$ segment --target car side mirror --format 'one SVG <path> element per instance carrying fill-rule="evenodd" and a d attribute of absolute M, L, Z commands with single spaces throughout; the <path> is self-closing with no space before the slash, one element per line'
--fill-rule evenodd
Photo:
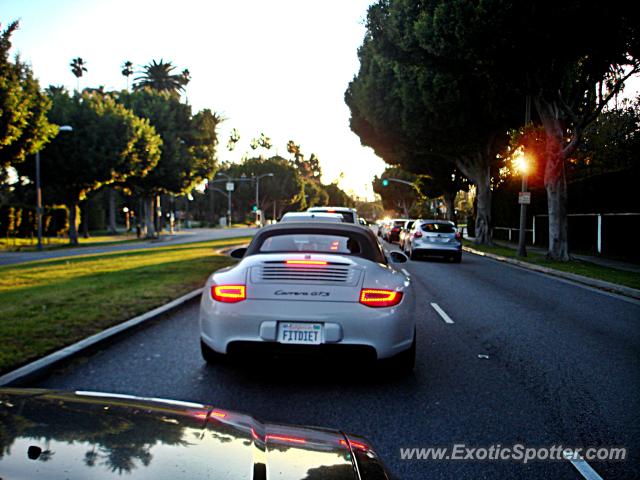
<path fill-rule="evenodd" d="M 232 250 L 229 255 L 232 258 L 240 259 L 243 258 L 247 251 L 247 247 L 242 247 Z"/>
<path fill-rule="evenodd" d="M 404 254 L 400 252 L 396 251 L 393 251 L 389 253 L 390 257 L 390 258 L 393 263 L 404 263 L 408 261 L 408 257 Z"/>

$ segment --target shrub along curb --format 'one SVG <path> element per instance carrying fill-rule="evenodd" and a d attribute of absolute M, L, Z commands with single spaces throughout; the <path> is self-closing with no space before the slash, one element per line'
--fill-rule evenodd
<path fill-rule="evenodd" d="M 496 254 L 481 251 L 467 246 L 463 246 L 464 251 L 514 265 L 541 273 L 566 279 L 598 289 L 607 291 L 636 299 L 640 299 L 640 290 L 625 286 L 585 276 L 546 267 Z"/>

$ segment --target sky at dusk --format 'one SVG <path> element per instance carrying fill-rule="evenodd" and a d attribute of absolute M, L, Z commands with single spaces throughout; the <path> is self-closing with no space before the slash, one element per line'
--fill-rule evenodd
<path fill-rule="evenodd" d="M 185 95 L 195 111 L 205 108 L 218 112 L 228 119 L 220 130 L 219 160 L 237 161 L 244 152 L 251 152 L 249 141 L 263 132 L 273 140 L 272 152 L 287 156 L 286 143 L 290 138 L 299 144 L 307 157 L 313 152 L 321 159 L 325 184 L 341 178 L 339 186 L 360 196 L 372 197 L 371 179 L 384 170 L 385 163 L 369 149 L 361 146 L 358 137 L 349 130 L 349 111 L 343 100 L 345 89 L 359 68 L 357 50 L 365 33 L 364 20 L 370 0 L 272 1 L 248 0 L 171 1 L 123 0 L 3 0 L 0 4 L 0 21 L 4 28 L 9 21 L 20 20 L 20 28 L 12 37 L 13 51 L 31 64 L 43 87 L 53 84 L 76 89 L 76 80 L 68 66 L 72 59 L 79 56 L 87 62 L 88 71 L 80 80 L 80 88 L 103 85 L 107 89 L 124 89 L 127 82 L 120 72 L 123 61 L 131 60 L 137 70 L 152 60 L 172 61 L 178 72 L 188 67 L 192 78 Z M 225 147 L 231 127 L 240 131 L 241 141 L 234 152 L 228 152 Z"/>

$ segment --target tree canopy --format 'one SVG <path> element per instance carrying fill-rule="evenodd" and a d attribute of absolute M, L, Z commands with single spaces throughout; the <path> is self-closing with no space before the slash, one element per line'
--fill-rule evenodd
<path fill-rule="evenodd" d="M 11 47 L 11 36 L 18 27 L 18 22 L 11 22 L 5 30 L 0 32 L 0 172 L 10 165 L 14 165 L 24 161 L 27 155 L 32 154 L 41 149 L 57 133 L 57 127 L 49 122 L 47 118 L 47 113 L 51 106 L 49 98 L 41 92 L 38 81 L 34 77 L 31 68 L 18 58 L 11 62 L 9 55 Z"/>
<path fill-rule="evenodd" d="M 75 210 L 77 203 L 89 193 L 104 185 L 126 181 L 128 177 L 134 175 L 143 176 L 156 165 L 160 157 L 161 140 L 149 122 L 136 116 L 109 96 L 77 92 L 73 95 L 57 90 L 50 93 L 52 104 L 48 119 L 53 123 L 72 126 L 73 131 L 61 134 L 42 150 L 42 183 L 48 204 L 63 203 L 71 209 L 70 241 L 77 244 L 77 234 L 75 230 Z M 34 161 L 30 159 L 17 167 L 21 175 L 34 179 Z"/>

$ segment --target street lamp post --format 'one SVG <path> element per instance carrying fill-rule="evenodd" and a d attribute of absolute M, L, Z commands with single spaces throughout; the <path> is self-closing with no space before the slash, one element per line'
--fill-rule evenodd
<path fill-rule="evenodd" d="M 221 172 L 217 172 L 216 176 L 222 176 L 226 178 L 227 182 L 227 198 L 228 202 L 227 215 L 227 226 L 230 227 L 231 225 L 231 221 L 232 199 L 232 190 L 229 189 L 228 186 L 232 179 L 230 176 L 225 174 Z"/>
<path fill-rule="evenodd" d="M 522 182 L 521 191 L 522 193 L 519 198 L 520 208 L 519 238 L 517 255 L 521 257 L 527 257 L 526 246 L 526 221 L 527 201 L 531 198 L 526 196 L 528 185 L 526 157 L 523 155 L 520 160 L 520 170 L 522 177 Z"/>
<path fill-rule="evenodd" d="M 527 205 L 530 201 L 530 195 L 526 195 L 528 186 L 527 170 L 528 168 L 527 160 L 523 152 L 519 160 L 519 169 L 522 176 L 522 186 L 521 190 L 522 194 L 519 196 L 520 210 L 519 238 L 517 256 L 523 257 L 527 257 L 526 246 L 526 217 Z M 525 127 L 530 123 L 531 113 L 531 98 L 529 94 L 525 98 Z"/>
<path fill-rule="evenodd" d="M 40 174 L 40 151 L 37 151 L 35 155 L 36 192 L 37 202 L 36 208 L 37 226 L 37 251 L 43 251 L 43 234 L 42 215 L 43 211 L 42 204 L 41 181 Z M 71 126 L 66 125 L 58 127 L 60 132 L 65 131 L 69 132 L 74 130 Z"/>
<path fill-rule="evenodd" d="M 258 226 L 262 226 L 262 221 L 258 221 L 260 215 L 259 200 L 259 183 L 261 178 L 266 177 L 272 177 L 275 175 L 272 173 L 265 173 L 267 174 L 263 174 L 256 177 L 256 198 L 255 202 L 256 208 L 256 223 Z"/>

